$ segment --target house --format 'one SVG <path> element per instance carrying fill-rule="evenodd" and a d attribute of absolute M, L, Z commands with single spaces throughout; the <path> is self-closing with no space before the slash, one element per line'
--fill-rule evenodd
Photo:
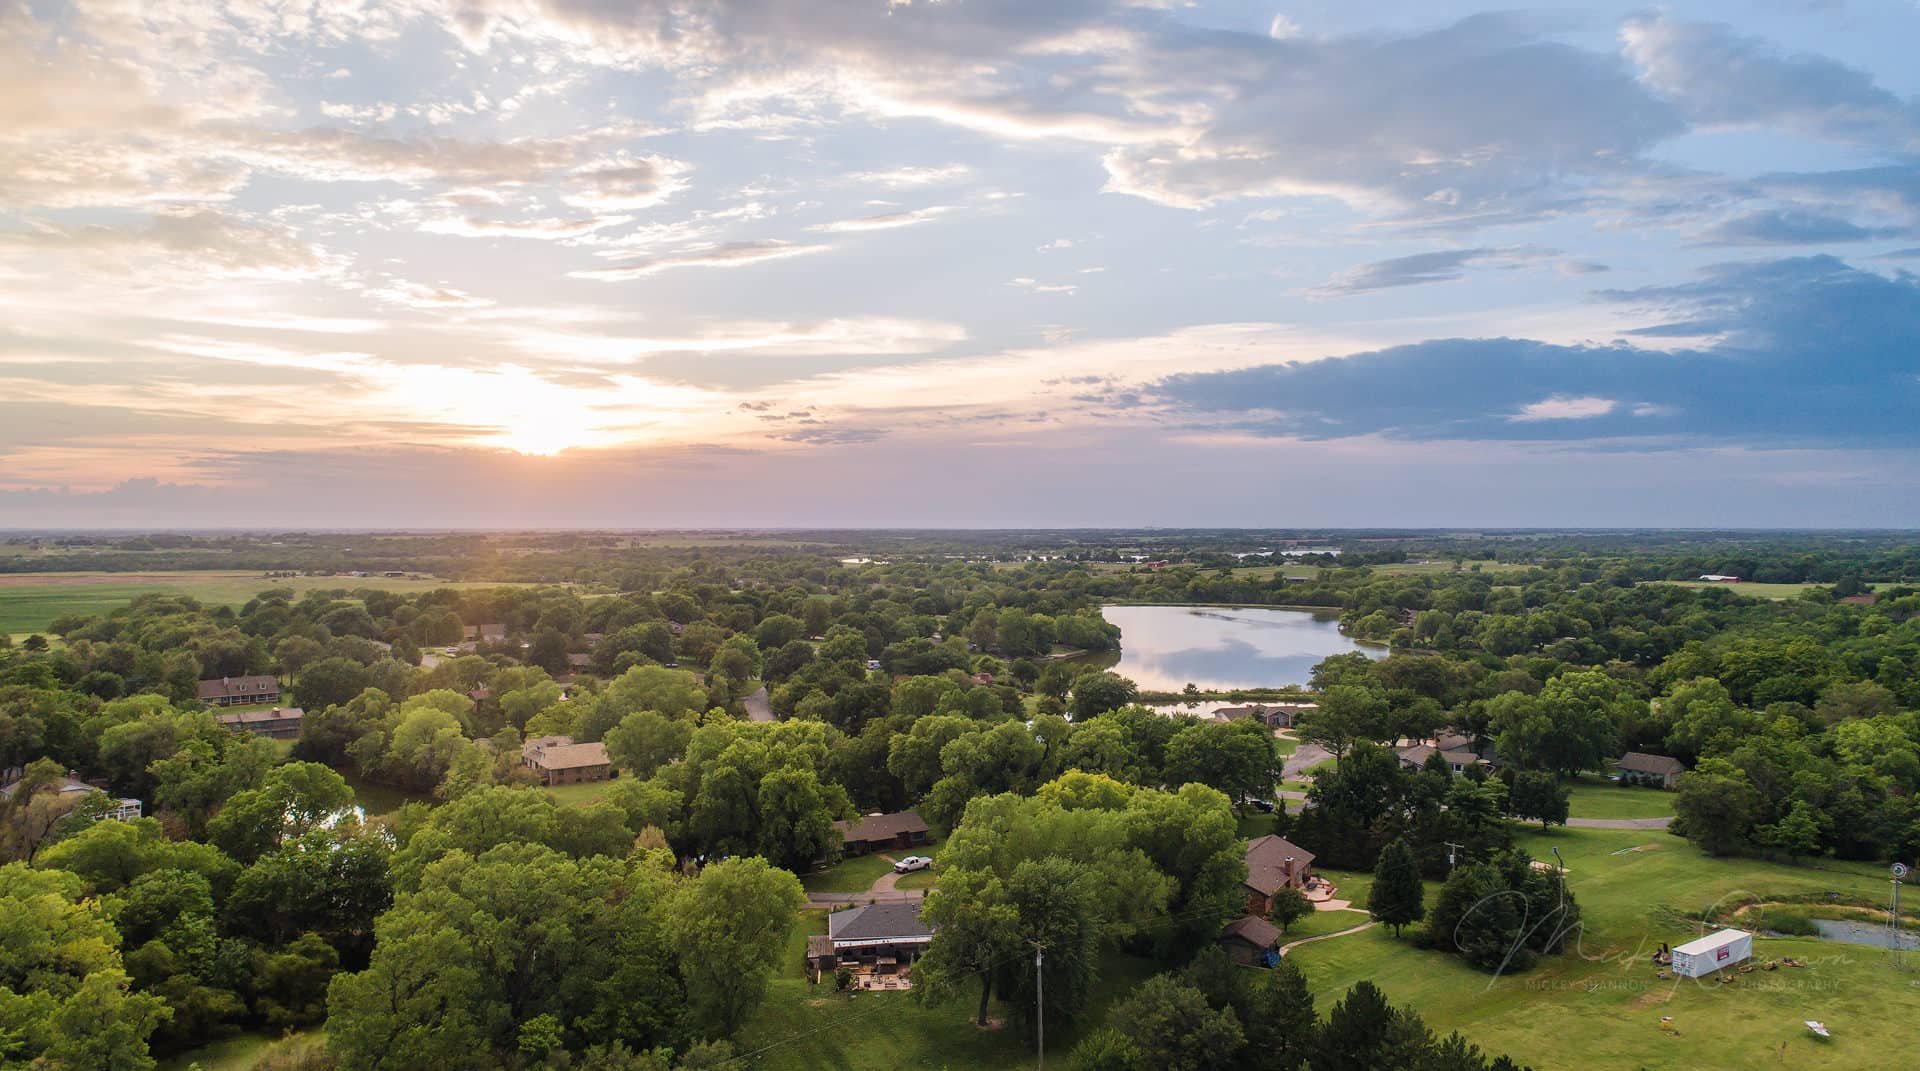
<path fill-rule="evenodd" d="M 1278 949 L 1281 936 L 1280 930 L 1264 918 L 1248 915 L 1229 923 L 1219 936 L 1219 943 L 1233 962 L 1243 965 L 1273 966 L 1279 960 Z"/>
<path fill-rule="evenodd" d="M 936 931 L 920 919 L 920 904 L 917 900 L 870 903 L 829 914 L 827 941 L 809 944 L 809 958 L 814 960 L 816 968 L 830 970 L 840 965 L 871 967 L 885 974 L 909 965 L 927 950 Z"/>
<path fill-rule="evenodd" d="M 1670 757 L 1629 751 L 1616 762 L 1620 783 L 1627 784 L 1644 785 L 1668 789 L 1676 788 L 1687 769 L 1679 760 Z"/>
<path fill-rule="evenodd" d="M 592 663 L 592 655 L 587 653 L 568 653 L 567 658 L 570 672 L 580 672 L 590 670 Z"/>
<path fill-rule="evenodd" d="M 277 704 L 281 701 L 281 692 L 276 678 L 270 675 L 248 676 L 201 680 L 198 685 L 198 700 L 214 706 Z"/>
<path fill-rule="evenodd" d="M 1439 754 L 1447 763 L 1452 773 L 1456 775 L 1463 773 L 1468 767 L 1490 765 L 1488 761 L 1471 751 L 1463 749 L 1441 749 L 1425 744 L 1396 749 L 1401 765 L 1413 769 L 1423 769 L 1432 755 Z"/>
<path fill-rule="evenodd" d="M 1741 581 L 1741 577 L 1734 575 L 1710 574 L 1701 574 L 1696 579 L 1701 582 L 1736 583 Z"/>
<path fill-rule="evenodd" d="M 1735 929 L 1724 929 L 1673 948 L 1671 955 L 1673 972 L 1682 977 L 1699 978 L 1723 968 L 1734 966 L 1752 957 L 1752 933 Z"/>
<path fill-rule="evenodd" d="M 1258 719 L 1271 729 L 1292 728 L 1300 714 L 1317 710 L 1317 704 L 1308 702 L 1291 702 L 1287 703 L 1258 703 L 1240 706 L 1218 708 L 1212 714 L 1217 720 L 1234 721 L 1249 717 Z"/>
<path fill-rule="evenodd" d="M 101 817 L 118 821 L 132 821 L 142 817 L 142 802 L 135 798 L 110 798 L 110 807 Z M 103 792 L 102 788 L 78 780 L 73 771 L 69 772 L 56 788 L 62 799 L 73 798 L 76 802 L 96 792 Z M 11 767 L 0 773 L 0 800 L 7 800 L 11 798 L 24 774 L 24 769 L 20 767 Z"/>
<path fill-rule="evenodd" d="M 611 766 L 603 743 L 576 744 L 570 736 L 540 736 L 527 740 L 522 747 L 523 764 L 535 771 L 542 785 L 553 785 L 603 781 L 611 777 Z"/>
<path fill-rule="evenodd" d="M 1273 897 L 1281 888 L 1290 887 L 1304 889 L 1311 876 L 1311 865 L 1316 855 L 1276 835 L 1267 835 L 1251 841 L 1246 849 L 1245 858 L 1248 874 L 1243 884 L 1249 914 L 1263 919 L 1269 914 Z"/>
<path fill-rule="evenodd" d="M 505 624 L 481 624 L 465 626 L 464 635 L 467 640 L 488 644 L 503 644 L 507 638 L 507 630 Z"/>
<path fill-rule="evenodd" d="M 896 848 L 908 848 L 927 843 L 929 827 L 915 811 L 908 810 L 894 813 L 867 815 L 853 822 L 839 821 L 834 826 L 842 832 L 844 854 L 863 855 Z"/>
<path fill-rule="evenodd" d="M 271 739 L 295 739 L 299 737 L 304 713 L 301 708 L 282 708 L 277 706 L 265 711 L 241 711 L 217 715 L 215 720 L 225 728 L 238 732 L 245 732 Z"/>

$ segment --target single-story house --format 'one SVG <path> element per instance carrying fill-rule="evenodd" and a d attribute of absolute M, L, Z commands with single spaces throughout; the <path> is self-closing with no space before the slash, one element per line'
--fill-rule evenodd
<path fill-rule="evenodd" d="M 611 766 L 603 743 L 576 744 L 569 736 L 542 736 L 525 741 L 522 748 L 523 763 L 537 774 L 542 785 L 567 784 L 608 780 L 611 775 Z"/>
<path fill-rule="evenodd" d="M 842 833 L 844 855 L 862 855 L 898 848 L 910 848 L 927 842 L 930 828 L 916 811 L 907 810 L 886 814 L 872 814 L 851 822 L 841 820 L 833 824 Z"/>
<path fill-rule="evenodd" d="M 142 802 L 136 798 L 110 798 L 110 809 L 102 816 L 107 819 L 119 821 L 131 821 L 142 817 Z M 73 772 L 69 771 L 65 778 L 59 783 L 57 790 L 63 798 L 74 797 L 82 798 L 95 792 L 105 792 L 101 787 L 78 780 Z M 24 767 L 12 767 L 0 773 L 0 800 L 7 800 L 11 798 L 24 774 Z"/>
<path fill-rule="evenodd" d="M 464 626 L 464 635 L 467 640 L 490 644 L 500 644 L 505 642 L 507 637 L 507 630 L 505 624 L 481 624 Z"/>
<path fill-rule="evenodd" d="M 568 653 L 567 658 L 570 672 L 581 672 L 589 670 L 592 664 L 592 655 L 587 653 Z"/>
<path fill-rule="evenodd" d="M 1247 898 L 1247 913 L 1263 919 L 1269 914 L 1273 897 L 1282 887 L 1304 888 L 1311 876 L 1311 865 L 1315 858 L 1314 854 L 1276 835 L 1267 835 L 1251 841 L 1246 849 L 1245 858 L 1248 874 L 1243 885 Z"/>
<path fill-rule="evenodd" d="M 916 901 L 891 901 L 863 905 L 829 914 L 827 942 L 809 942 L 809 955 L 818 969 L 830 970 L 841 964 L 868 966 L 883 970 L 907 966 L 927 950 L 936 931 L 920 919 L 921 904 Z"/>
<path fill-rule="evenodd" d="M 277 704 L 281 701 L 281 691 L 276 678 L 271 675 L 252 675 L 203 680 L 198 683 L 198 700 L 214 706 Z"/>
<path fill-rule="evenodd" d="M 1652 786 L 1667 789 L 1676 788 L 1686 771 L 1685 765 L 1672 757 L 1635 752 L 1628 752 L 1616 762 L 1620 783 Z"/>
<path fill-rule="evenodd" d="M 304 713 L 301 708 L 282 708 L 277 706 L 265 711 L 240 711 L 216 715 L 215 720 L 229 730 L 246 732 L 271 739 L 294 739 L 299 736 Z"/>
<path fill-rule="evenodd" d="M 1447 762 L 1452 773 L 1457 775 L 1463 773 L 1468 767 L 1491 765 L 1471 750 L 1443 750 L 1425 744 L 1396 749 L 1401 765 L 1414 769 L 1423 769 L 1431 755 L 1438 754 Z"/>
<path fill-rule="evenodd" d="M 1219 943 L 1233 961 L 1243 965 L 1272 966 L 1278 959 L 1278 948 L 1281 936 L 1280 930 L 1265 918 L 1249 915 L 1229 923 L 1219 937 Z"/>
<path fill-rule="evenodd" d="M 1213 711 L 1213 717 L 1219 720 L 1235 721 L 1247 718 L 1259 719 L 1270 729 L 1292 728 L 1301 714 L 1317 710 L 1317 704 L 1309 702 L 1286 702 L 1282 703 L 1257 703 L 1240 706 L 1221 707 Z"/>

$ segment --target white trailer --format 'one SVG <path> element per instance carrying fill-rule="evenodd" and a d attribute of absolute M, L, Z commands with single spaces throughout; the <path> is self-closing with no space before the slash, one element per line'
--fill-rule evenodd
<path fill-rule="evenodd" d="M 1752 933 L 1735 929 L 1723 929 L 1672 949 L 1672 968 L 1675 974 L 1684 977 L 1702 977 L 1720 969 L 1734 966 L 1752 957 Z"/>

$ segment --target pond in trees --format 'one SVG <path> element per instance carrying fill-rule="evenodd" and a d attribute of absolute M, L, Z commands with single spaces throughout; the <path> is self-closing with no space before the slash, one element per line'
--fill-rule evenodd
<path fill-rule="evenodd" d="M 1122 629 L 1121 649 L 1112 671 L 1133 680 L 1143 691 L 1180 691 L 1189 682 L 1204 690 L 1306 685 L 1314 666 L 1330 655 L 1359 651 L 1371 657 L 1384 657 L 1386 649 L 1359 644 L 1338 630 L 1338 614 L 1270 608 L 1197 606 L 1104 606 L 1102 616 Z"/>

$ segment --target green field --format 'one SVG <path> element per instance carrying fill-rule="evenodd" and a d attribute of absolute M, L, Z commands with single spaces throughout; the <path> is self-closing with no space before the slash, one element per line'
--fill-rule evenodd
<path fill-rule="evenodd" d="M 1718 582 L 1696 581 L 1650 581 L 1650 583 L 1660 583 L 1696 589 L 1719 589 L 1750 597 L 1777 600 L 1795 598 L 1808 590 L 1830 588 L 1831 584 L 1802 583 Z"/>
<path fill-rule="evenodd" d="M 1675 793 L 1653 788 L 1617 785 L 1596 777 L 1582 777 L 1570 786 L 1570 817 L 1609 819 L 1628 819 L 1666 817 L 1674 814 Z"/>
<path fill-rule="evenodd" d="M 1912 1046 L 1911 1023 L 1920 1012 L 1920 975 L 1898 971 L 1880 950 L 1808 940 L 1757 939 L 1756 959 L 1790 955 L 1816 966 L 1739 975 L 1734 986 L 1657 979 L 1647 957 L 1661 942 L 1680 943 L 1698 934 L 1699 913 L 1729 898 L 1839 892 L 1874 898 L 1885 894 L 1881 869 L 1867 864 L 1829 864 L 1819 869 L 1706 856 L 1679 839 L 1663 833 L 1558 829 L 1520 834 L 1521 845 L 1541 859 L 1557 844 L 1568 864 L 1568 887 L 1582 906 L 1585 928 L 1576 954 L 1550 958 L 1528 973 L 1495 978 L 1454 957 L 1416 949 L 1409 940 L 1395 940 L 1382 927 L 1295 950 L 1325 1010 L 1348 986 L 1364 978 L 1375 980 L 1395 1003 L 1410 1003 L 1438 1031 L 1458 1030 L 1483 1048 L 1508 1053 L 1540 1069 L 1577 1068 L 1606 1071 L 1656 1067 L 1743 1068 L 1747 1067 L 1844 1068 L 1864 1066 Z M 1818 1042 L 1800 1025 L 1803 1019 L 1823 1019 L 1836 1035 L 1831 1042 Z M 1660 1016 L 1672 1016 L 1679 1036 L 1666 1036 L 1659 1028 Z M 1343 898 L 1359 888 L 1340 881 Z"/>
<path fill-rule="evenodd" d="M 261 1033 L 248 1033 L 208 1044 L 159 1062 L 157 1071 L 185 1071 L 197 1065 L 203 1071 L 249 1071 L 257 1060 L 283 1038 L 279 1035 L 269 1035 Z M 305 1035 L 294 1034 L 287 1037 L 300 1037 Z M 320 1031 L 316 1027 L 312 1032 L 317 1035 Z"/>
<path fill-rule="evenodd" d="M 360 589 L 413 593 L 443 588 L 480 588 L 524 585 L 454 582 L 431 579 L 332 576 L 319 577 L 268 578 L 253 572 L 221 571 L 133 573 L 40 573 L 0 574 L 0 633 L 24 635 L 44 630 L 54 619 L 71 612 L 86 615 L 105 614 L 126 605 L 138 595 L 156 592 L 189 596 L 206 604 L 239 607 L 263 591 L 274 588 L 292 589 L 297 596 L 313 590 Z"/>

